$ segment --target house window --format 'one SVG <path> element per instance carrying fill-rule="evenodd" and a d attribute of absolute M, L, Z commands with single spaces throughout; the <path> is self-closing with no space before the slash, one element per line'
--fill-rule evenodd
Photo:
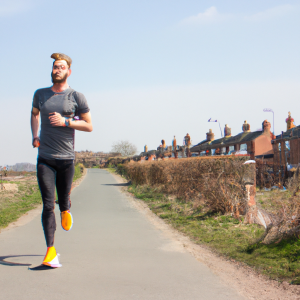
<path fill-rule="evenodd" d="M 240 150 L 243 151 L 247 151 L 247 144 L 241 144 L 240 146 Z"/>
<path fill-rule="evenodd" d="M 287 141 L 285 143 L 286 150 L 288 150 L 289 152 L 290 148 L 290 143 L 291 142 Z"/>
<path fill-rule="evenodd" d="M 229 152 L 228 153 L 229 155 L 233 153 L 231 152 L 234 152 L 234 146 L 229 146 Z"/>

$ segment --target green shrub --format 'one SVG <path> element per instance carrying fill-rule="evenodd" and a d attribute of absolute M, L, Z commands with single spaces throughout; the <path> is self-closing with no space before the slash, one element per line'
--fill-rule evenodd
<path fill-rule="evenodd" d="M 116 169 L 116 173 L 117 173 L 122 176 L 126 176 L 127 174 L 125 166 L 122 164 L 117 164 Z"/>
<path fill-rule="evenodd" d="M 75 171 L 73 181 L 74 181 L 80 178 L 81 177 L 84 170 L 84 165 L 80 163 L 79 163 L 75 165 Z"/>

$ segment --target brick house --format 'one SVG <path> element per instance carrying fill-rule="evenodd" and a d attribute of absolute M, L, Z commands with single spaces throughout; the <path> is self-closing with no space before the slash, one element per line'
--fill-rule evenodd
<path fill-rule="evenodd" d="M 274 154 L 274 165 L 286 167 L 287 165 L 291 165 L 291 167 L 297 167 L 300 162 L 300 126 L 294 126 L 294 120 L 289 112 L 289 116 L 286 120 L 287 126 L 287 131 L 283 132 L 275 138 L 272 142 Z"/>
<path fill-rule="evenodd" d="M 220 139 L 214 140 L 209 141 L 208 139 L 191 148 L 191 152 L 205 153 L 209 155 L 227 154 L 231 154 L 236 152 L 240 150 L 245 150 L 250 156 L 252 160 L 256 157 L 262 157 L 269 158 L 273 156 L 273 149 L 271 141 L 274 137 L 270 130 L 271 124 L 265 119 L 262 124 L 262 131 L 250 132 L 250 125 L 245 121 L 242 127 L 243 131 L 239 134 L 235 136 L 231 136 L 231 130 L 226 124 L 224 131 L 224 137 Z"/>

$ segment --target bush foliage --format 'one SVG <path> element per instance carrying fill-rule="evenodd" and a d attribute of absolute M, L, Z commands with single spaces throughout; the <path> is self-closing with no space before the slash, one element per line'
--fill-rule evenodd
<path fill-rule="evenodd" d="M 245 206 L 245 182 L 251 167 L 250 165 L 244 165 L 246 158 L 242 157 L 229 157 L 225 158 L 199 158 L 177 159 L 138 163 L 129 163 L 125 165 L 127 177 L 136 185 L 149 185 L 153 187 L 159 187 L 163 193 L 174 195 L 178 198 L 185 199 L 185 201 L 190 201 L 200 199 L 204 201 L 212 211 L 218 211 L 222 213 L 243 213 Z"/>

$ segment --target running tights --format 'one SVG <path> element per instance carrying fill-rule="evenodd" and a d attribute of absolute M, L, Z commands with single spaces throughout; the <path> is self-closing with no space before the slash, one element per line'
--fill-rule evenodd
<path fill-rule="evenodd" d="M 46 241 L 47 247 L 52 247 L 54 243 L 54 236 L 56 228 L 56 223 L 54 210 L 55 206 L 55 185 L 56 187 L 60 211 L 65 211 L 70 209 L 70 195 L 74 172 L 74 160 L 60 160 L 56 159 L 50 160 L 38 157 L 37 166 L 37 176 L 43 202 L 42 223 Z"/>

